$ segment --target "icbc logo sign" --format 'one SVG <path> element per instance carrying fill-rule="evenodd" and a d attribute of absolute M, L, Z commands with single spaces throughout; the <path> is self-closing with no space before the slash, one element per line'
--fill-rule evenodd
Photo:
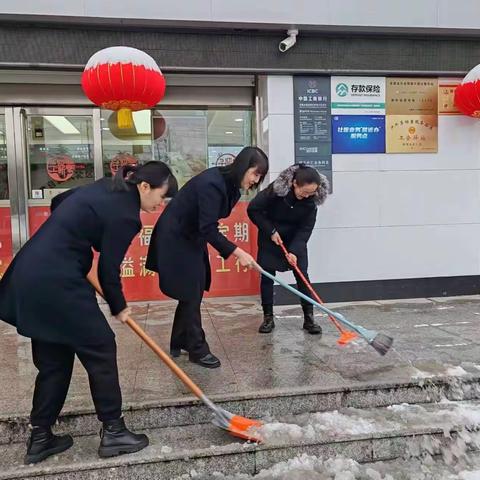
<path fill-rule="evenodd" d="M 70 156 L 66 155 L 55 155 L 47 157 L 47 172 L 50 178 L 57 182 L 64 182 L 70 179 L 73 175 L 75 171 L 76 167 L 74 162 Z"/>
<path fill-rule="evenodd" d="M 110 164 L 110 168 L 112 175 L 115 175 L 118 170 L 122 167 L 130 165 L 134 166 L 138 164 L 138 160 L 133 156 L 127 153 L 119 153 L 111 160 Z"/>

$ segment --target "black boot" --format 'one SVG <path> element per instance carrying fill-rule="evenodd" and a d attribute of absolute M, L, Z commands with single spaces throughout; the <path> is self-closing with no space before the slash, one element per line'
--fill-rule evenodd
<path fill-rule="evenodd" d="M 311 334 L 322 334 L 322 329 L 319 325 L 314 322 L 313 305 L 302 305 L 302 309 L 304 314 L 304 320 L 303 329 L 307 330 Z"/>
<path fill-rule="evenodd" d="M 51 456 L 62 452 L 70 448 L 73 444 L 73 439 L 70 435 L 58 436 L 53 434 L 50 427 L 34 426 L 30 437 L 27 443 L 27 452 L 24 458 L 24 463 L 28 465 L 39 462 Z"/>
<path fill-rule="evenodd" d="M 100 432 L 101 440 L 98 452 L 99 456 L 103 458 L 115 456 L 130 453 L 137 452 L 148 446 L 149 440 L 147 436 L 143 434 L 136 434 L 128 430 L 125 424 L 123 417 L 119 419 L 103 422 L 103 427 Z"/>
<path fill-rule="evenodd" d="M 269 304 L 266 304 L 262 305 L 264 317 L 263 321 L 259 328 L 259 333 L 271 333 L 272 331 L 275 327 L 273 311 L 273 305 Z"/>

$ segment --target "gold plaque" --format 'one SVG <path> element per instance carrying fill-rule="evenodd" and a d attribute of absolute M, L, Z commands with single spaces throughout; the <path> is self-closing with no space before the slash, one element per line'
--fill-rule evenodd
<path fill-rule="evenodd" d="M 461 83 L 461 79 L 452 80 L 447 81 L 443 81 L 439 83 L 438 92 L 438 110 L 439 114 L 450 115 L 457 115 L 462 113 L 457 109 L 454 103 L 454 95 L 456 86 Z"/>
<path fill-rule="evenodd" d="M 438 150 L 438 115 L 390 115 L 386 117 L 386 153 L 436 153 Z"/>
<path fill-rule="evenodd" d="M 395 78 L 391 77 L 387 78 L 386 97 L 386 115 L 436 115 L 438 111 L 438 83 L 437 79 L 429 78 Z"/>

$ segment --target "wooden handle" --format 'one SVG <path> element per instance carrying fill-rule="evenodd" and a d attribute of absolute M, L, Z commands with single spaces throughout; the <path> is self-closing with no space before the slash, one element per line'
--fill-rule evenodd
<path fill-rule="evenodd" d="M 143 340 L 167 366 L 184 384 L 195 396 L 203 401 L 204 395 L 202 391 L 187 375 L 160 347 L 130 316 L 125 323 Z M 99 295 L 104 299 L 104 296 L 95 270 L 93 267 L 87 277 L 87 278 Z"/>

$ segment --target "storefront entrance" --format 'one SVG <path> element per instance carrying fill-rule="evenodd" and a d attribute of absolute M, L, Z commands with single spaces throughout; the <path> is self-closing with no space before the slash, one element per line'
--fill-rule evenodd
<path fill-rule="evenodd" d="M 104 176 L 112 176 L 122 165 L 142 163 L 153 160 L 162 160 L 170 165 L 181 185 L 206 168 L 229 163 L 244 146 L 252 144 L 253 109 L 249 106 L 229 107 L 168 107 L 134 113 L 134 127 L 129 131 L 118 129 L 116 113 L 95 108 L 73 107 L 32 107 L 0 106 L 0 275 L 2 275 L 14 255 L 48 218 L 51 199 L 65 190 L 90 183 Z M 156 277 L 145 268 L 145 258 L 152 230 L 159 214 L 142 214 L 143 228 L 126 255 L 121 270 L 126 295 L 131 300 L 143 300 L 161 298 Z M 225 262 L 213 249 L 210 253 L 213 272 L 212 296 L 254 294 L 258 288 L 255 275 L 244 270 L 232 260 Z M 256 243 L 256 233 L 246 217 L 246 197 L 237 207 L 230 218 L 219 225 L 222 233 L 246 249 L 252 251 Z"/>

